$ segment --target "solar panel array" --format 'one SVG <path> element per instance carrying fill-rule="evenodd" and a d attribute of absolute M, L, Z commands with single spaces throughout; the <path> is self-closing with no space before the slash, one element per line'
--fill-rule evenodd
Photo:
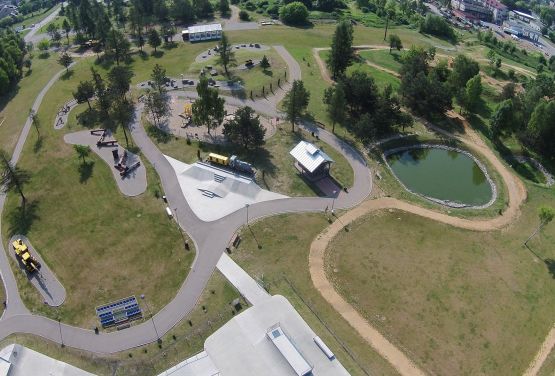
<path fill-rule="evenodd" d="M 132 320 L 137 319 L 142 317 L 142 312 L 138 304 L 136 297 L 134 296 L 126 298 L 96 308 L 96 312 L 101 324 L 104 328 L 120 324 Z"/>

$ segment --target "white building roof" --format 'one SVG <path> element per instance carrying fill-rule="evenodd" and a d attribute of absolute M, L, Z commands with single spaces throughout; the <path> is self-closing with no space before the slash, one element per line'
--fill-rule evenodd
<path fill-rule="evenodd" d="M 325 153 L 314 145 L 305 141 L 301 141 L 290 151 L 290 155 L 294 157 L 301 165 L 311 173 L 315 171 L 322 163 L 329 162 L 333 162 L 333 160 Z"/>
<path fill-rule="evenodd" d="M 268 328 L 277 323 L 285 330 L 290 341 L 306 361 L 313 367 L 312 371 L 315 376 L 348 376 L 349 374 L 336 358 L 329 359 L 313 340 L 316 335 L 294 308 L 283 296 L 275 295 L 270 298 L 258 303 L 236 316 L 210 336 L 205 343 L 205 350 L 221 374 L 225 376 L 294 376 L 298 375 L 267 334 Z"/>
<path fill-rule="evenodd" d="M 222 25 L 220 24 L 209 24 L 207 25 L 202 25 L 192 26 L 188 27 L 189 34 L 216 31 L 222 31 Z"/>
<path fill-rule="evenodd" d="M 536 20 L 536 17 L 533 16 L 529 14 L 515 10 L 513 10 L 514 13 L 522 17 L 527 18 L 531 20 Z"/>
<path fill-rule="evenodd" d="M 311 372 L 312 368 L 300 353 L 283 331 L 279 325 L 275 325 L 267 331 L 267 335 L 279 351 L 291 366 L 298 376 L 304 376 Z"/>

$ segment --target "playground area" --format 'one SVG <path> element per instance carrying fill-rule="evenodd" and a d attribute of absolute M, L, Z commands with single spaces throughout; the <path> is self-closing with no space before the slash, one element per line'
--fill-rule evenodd
<path fill-rule="evenodd" d="M 192 121 L 192 106 L 193 100 L 177 96 L 172 96 L 170 105 L 171 109 L 171 115 L 165 125 L 161 125 L 161 129 L 175 136 L 212 143 L 225 143 L 225 139 L 223 135 L 223 125 L 228 119 L 232 118 L 238 108 L 227 104 L 225 106 L 226 116 L 223 123 L 208 133 L 208 129 L 204 126 L 197 126 Z M 277 119 L 260 116 L 260 123 L 266 129 L 265 139 L 268 139 L 274 135 L 277 128 Z"/>

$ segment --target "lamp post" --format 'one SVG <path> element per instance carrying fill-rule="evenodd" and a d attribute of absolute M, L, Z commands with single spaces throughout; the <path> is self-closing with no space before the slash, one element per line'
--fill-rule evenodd
<path fill-rule="evenodd" d="M 140 297 L 143 301 L 144 300 L 145 305 L 147 308 L 148 312 L 151 317 L 151 320 L 156 334 L 157 340 L 157 341 L 160 345 L 161 341 L 161 340 L 158 334 L 153 317 L 152 313 L 151 313 L 149 305 L 147 303 L 146 298 L 144 294 L 141 294 Z"/>
<path fill-rule="evenodd" d="M 248 212 L 250 204 L 246 203 L 248 204 L 245 204 L 246 210 L 246 224 L 248 228 L 249 225 L 249 215 L 248 213 L 250 212 Z"/>
<path fill-rule="evenodd" d="M 334 205 L 336 197 L 337 191 L 338 190 L 334 190 L 333 193 L 331 209 L 331 214 L 334 215 Z"/>

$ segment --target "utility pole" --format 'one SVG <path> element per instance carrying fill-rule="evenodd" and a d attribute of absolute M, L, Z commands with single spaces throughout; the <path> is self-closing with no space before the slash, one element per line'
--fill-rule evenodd
<path fill-rule="evenodd" d="M 160 343 L 162 342 L 156 328 L 152 313 L 151 313 L 149 305 L 147 303 L 146 298 L 144 294 L 141 294 L 140 296 L 142 300 L 144 300 L 146 306 L 149 314 L 151 318 L 152 323 L 156 334 L 158 344 L 162 344 Z"/>

